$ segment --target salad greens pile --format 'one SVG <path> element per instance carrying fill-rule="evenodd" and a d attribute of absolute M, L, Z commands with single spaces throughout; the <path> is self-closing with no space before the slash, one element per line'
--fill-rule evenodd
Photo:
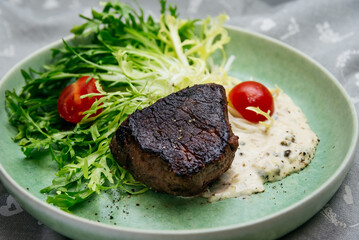
<path fill-rule="evenodd" d="M 48 202 L 66 210 L 84 201 L 94 194 L 112 188 L 118 188 L 130 194 L 144 193 L 148 188 L 133 179 L 130 173 L 120 167 L 112 157 L 109 147 L 112 136 L 122 121 L 130 114 L 149 105 L 171 93 L 192 85 L 211 82 L 226 85 L 232 85 L 232 79 L 225 74 L 229 65 L 223 47 L 230 40 L 227 32 L 222 26 L 227 17 L 223 15 L 201 21 L 180 19 L 175 6 L 167 6 L 166 1 L 161 0 L 161 16 L 158 22 L 151 16 L 145 17 L 142 9 L 135 10 L 128 5 L 118 2 L 102 3 L 103 7 L 102 13 L 92 10 L 92 18 L 81 16 L 87 22 L 70 30 L 75 34 L 75 41 L 64 42 L 62 47 L 52 50 L 52 61 L 41 70 L 30 69 L 21 71 L 26 84 L 18 94 L 15 90 L 6 92 L 6 105 L 10 123 L 19 130 L 14 139 L 20 146 L 26 157 L 30 158 L 39 152 L 49 152 L 58 165 L 58 171 L 51 185 L 40 191 L 48 195 Z M 83 76 L 89 76 L 98 80 L 97 86 L 99 93 L 92 93 L 81 97 L 103 96 L 92 105 L 91 109 L 85 112 L 83 120 L 77 124 L 68 123 L 60 117 L 57 111 L 57 100 L 61 90 Z M 223 54 L 222 65 L 215 66 L 212 56 L 217 50 Z M 92 114 L 101 108 L 101 113 L 94 118 Z M 81 43 L 75 43 L 77 39 L 82 39 Z"/>

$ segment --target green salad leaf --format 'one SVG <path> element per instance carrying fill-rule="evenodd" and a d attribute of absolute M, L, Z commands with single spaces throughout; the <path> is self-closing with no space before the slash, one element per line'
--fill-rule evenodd
<path fill-rule="evenodd" d="M 226 73 L 226 57 L 223 47 L 230 40 L 227 32 L 222 26 L 228 16 L 222 15 L 215 18 L 208 18 L 202 21 L 180 19 L 175 6 L 167 6 L 166 1 L 161 0 L 161 17 L 157 23 L 152 16 L 145 17 L 142 8 L 136 10 L 130 6 L 119 2 L 102 3 L 103 7 L 102 13 L 92 10 L 92 18 L 81 16 L 85 20 L 84 24 L 74 27 L 71 31 L 77 39 L 87 40 L 79 44 L 64 41 L 63 47 L 52 50 L 53 60 L 41 70 L 21 70 L 26 84 L 20 93 L 13 91 L 6 91 L 6 107 L 10 122 L 19 132 L 14 138 L 27 158 L 31 158 L 38 152 L 47 151 L 58 164 L 58 171 L 51 185 L 40 191 L 48 195 L 48 202 L 57 206 L 66 211 L 97 193 L 108 189 L 115 188 L 129 194 L 141 194 L 149 188 L 133 179 L 132 175 L 117 164 L 111 154 L 109 147 L 112 136 L 122 121 L 130 114 L 149 105 L 173 92 L 195 84 L 208 83 L 216 83 L 224 85 L 232 85 L 232 80 Z M 57 111 L 57 100 L 63 88 L 83 76 L 89 76 L 99 80 L 98 89 L 99 93 L 93 93 L 81 97 L 101 96 L 84 115 L 83 121 L 75 125 L 67 122 L 60 117 Z M 223 54 L 222 65 L 215 65 L 211 55 L 217 51 Z M 95 117 L 90 116 L 100 109 L 101 113 Z"/>

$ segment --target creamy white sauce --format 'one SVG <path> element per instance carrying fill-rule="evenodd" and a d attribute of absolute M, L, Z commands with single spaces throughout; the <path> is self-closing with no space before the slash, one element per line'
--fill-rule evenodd
<path fill-rule="evenodd" d="M 234 117 L 230 111 L 229 118 L 234 134 L 239 137 L 239 146 L 236 152 L 235 158 L 229 170 L 223 174 L 217 182 L 202 195 L 211 201 L 215 201 L 223 199 L 245 196 L 265 191 L 264 183 L 276 181 L 280 180 L 294 172 L 298 172 L 307 166 L 313 157 L 319 140 L 315 133 L 310 129 L 305 116 L 301 111 L 286 94 L 280 91 L 275 99 L 275 111 L 273 115 L 274 123 L 267 131 L 263 125 L 250 123 L 242 118 Z"/>

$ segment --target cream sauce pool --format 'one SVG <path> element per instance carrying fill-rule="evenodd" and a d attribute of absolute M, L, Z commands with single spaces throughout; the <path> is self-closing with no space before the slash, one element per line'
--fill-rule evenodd
<path fill-rule="evenodd" d="M 239 137 L 239 146 L 236 152 L 235 158 L 229 170 L 223 174 L 217 182 L 208 190 L 202 195 L 212 201 L 216 201 L 224 199 L 245 196 L 265 191 L 264 183 L 276 181 L 280 180 L 294 172 L 298 172 L 307 166 L 315 155 L 315 151 L 319 140 L 315 133 L 310 129 L 305 116 L 299 107 L 294 104 L 290 97 L 280 91 L 275 99 L 275 111 L 273 115 L 274 123 L 267 131 L 263 125 L 250 123 L 242 118 L 234 117 L 231 110 L 229 112 L 229 118 L 234 134 Z"/>

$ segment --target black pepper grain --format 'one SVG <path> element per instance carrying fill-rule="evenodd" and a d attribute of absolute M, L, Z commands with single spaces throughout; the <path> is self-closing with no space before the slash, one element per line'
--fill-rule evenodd
<path fill-rule="evenodd" d="M 290 153 L 291 155 L 291 150 L 287 150 L 285 151 L 284 152 L 284 157 L 289 157 Z"/>

